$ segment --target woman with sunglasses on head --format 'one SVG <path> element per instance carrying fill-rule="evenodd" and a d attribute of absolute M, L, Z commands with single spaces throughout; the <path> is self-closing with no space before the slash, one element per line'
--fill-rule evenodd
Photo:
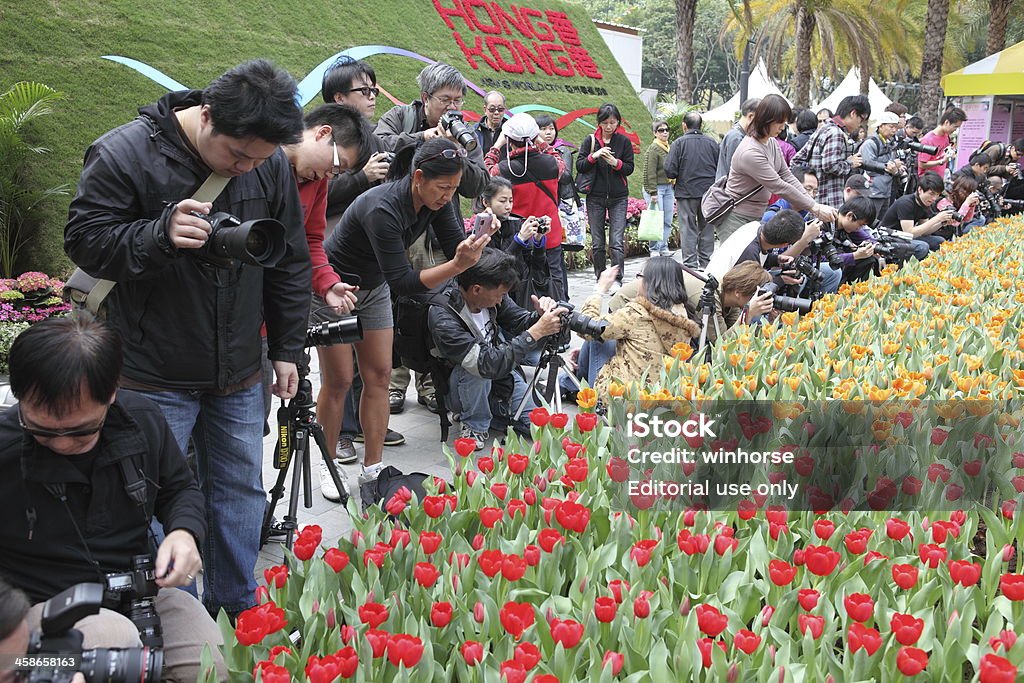
<path fill-rule="evenodd" d="M 362 324 L 363 340 L 353 344 L 364 384 L 359 412 L 365 440 L 364 460 L 359 485 L 373 483 L 382 468 L 381 456 L 389 415 L 388 389 L 392 365 L 393 325 L 391 296 L 421 294 L 437 287 L 475 264 L 491 236 L 468 237 L 452 202 L 462 178 L 466 151 L 445 138 L 433 138 L 422 144 L 414 154 L 411 174 L 366 191 L 354 201 L 324 245 L 329 261 L 337 272 L 358 276 L 360 287 L 354 312 Z M 442 249 L 450 260 L 439 265 L 419 270 L 410 263 L 406 250 L 427 231 L 428 227 L 435 233 Z M 346 390 L 351 386 L 353 369 L 350 361 L 342 370 L 339 385 Z"/>

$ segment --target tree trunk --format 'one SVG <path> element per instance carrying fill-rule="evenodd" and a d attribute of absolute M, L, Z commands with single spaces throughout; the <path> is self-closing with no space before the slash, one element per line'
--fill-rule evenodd
<path fill-rule="evenodd" d="M 796 65 L 794 77 L 794 105 L 800 107 L 810 107 L 810 98 L 809 94 L 811 71 L 811 45 L 816 22 L 814 15 L 802 4 L 797 8 L 796 25 Z"/>
<path fill-rule="evenodd" d="M 935 126 L 938 117 L 941 94 L 940 81 L 943 63 L 943 55 L 948 19 L 950 0 L 928 0 L 921 73 L 921 86 L 919 102 L 919 113 L 926 125 L 926 130 Z"/>
<path fill-rule="evenodd" d="M 685 103 L 691 103 L 693 98 L 694 85 L 693 72 L 694 59 L 693 40 L 697 0 L 675 0 L 676 16 L 677 51 L 676 70 L 676 96 L 678 101 Z"/>
<path fill-rule="evenodd" d="M 872 69 L 870 64 L 868 64 L 866 60 L 862 60 L 858 68 L 860 77 L 859 86 L 859 94 L 867 96 L 869 93 L 869 89 Z M 877 114 L 877 112 L 873 112 L 873 114 Z"/>
<path fill-rule="evenodd" d="M 992 55 L 1005 49 L 1006 33 L 1010 13 L 1014 0 L 989 0 L 990 18 L 986 50 L 986 55 Z"/>

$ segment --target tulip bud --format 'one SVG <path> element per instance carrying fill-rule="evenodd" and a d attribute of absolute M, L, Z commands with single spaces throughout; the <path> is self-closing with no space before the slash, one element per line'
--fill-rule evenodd
<path fill-rule="evenodd" d="M 774 663 L 776 656 L 776 648 L 773 644 L 769 644 L 767 649 L 768 649 L 769 658 L 772 663 Z"/>
<path fill-rule="evenodd" d="M 831 674 L 826 677 L 826 682 L 824 683 L 835 683 L 835 679 Z"/>
<path fill-rule="evenodd" d="M 767 627 L 775 611 L 774 607 L 770 605 L 766 605 L 761 612 L 761 623 L 762 627 Z"/>
<path fill-rule="evenodd" d="M 778 679 L 778 683 L 785 683 L 785 667 L 780 665 L 779 670 Z"/>
<path fill-rule="evenodd" d="M 579 591 L 581 594 L 585 592 L 585 590 L 587 583 L 587 576 L 583 576 L 581 582 L 580 581 Z"/>
<path fill-rule="evenodd" d="M 546 491 L 547 483 L 547 479 L 540 478 L 538 482 L 535 485 L 538 491 L 542 493 Z"/>
<path fill-rule="evenodd" d="M 462 467 L 461 462 L 456 462 L 455 468 L 454 471 L 454 475 L 456 478 L 462 475 Z"/>
<path fill-rule="evenodd" d="M 947 628 L 951 627 L 953 623 L 959 619 L 959 611 L 954 609 L 950 615 L 947 621 Z"/>
<path fill-rule="evenodd" d="M 734 661 L 730 666 L 727 673 L 727 683 L 734 683 L 738 680 L 739 670 L 737 665 Z"/>
<path fill-rule="evenodd" d="M 1012 561 L 1015 555 L 1015 548 L 1011 545 L 1008 544 L 1003 546 L 1002 551 L 1002 561 L 1008 563 Z"/>
<path fill-rule="evenodd" d="M 312 613 L 318 613 L 319 611 L 320 604 L 318 599 L 314 599 L 312 606 Z"/>
<path fill-rule="evenodd" d="M 689 597 L 687 595 L 682 602 L 679 611 L 681 616 L 686 617 L 690 613 L 691 609 L 691 602 Z"/>
<path fill-rule="evenodd" d="M 335 611 L 332 606 L 328 611 L 326 619 L 327 627 L 329 630 L 334 628 L 336 625 L 336 616 Z"/>
<path fill-rule="evenodd" d="M 483 603 L 478 601 L 474 604 L 473 612 L 474 620 L 478 623 L 483 623 L 485 616 L 485 609 Z"/>

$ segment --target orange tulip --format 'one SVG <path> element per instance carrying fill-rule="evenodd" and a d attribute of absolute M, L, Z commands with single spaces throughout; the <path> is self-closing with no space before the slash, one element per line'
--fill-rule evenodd
<path fill-rule="evenodd" d="M 590 409 L 596 407 L 597 397 L 597 392 L 592 388 L 587 387 L 580 390 L 577 394 L 577 404 L 580 409 Z M 611 393 L 611 387 L 609 387 L 609 393 Z"/>

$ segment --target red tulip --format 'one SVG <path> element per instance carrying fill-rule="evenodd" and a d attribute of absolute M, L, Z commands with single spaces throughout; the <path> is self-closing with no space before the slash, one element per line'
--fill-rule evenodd
<path fill-rule="evenodd" d="M 298 535 L 293 544 L 293 552 L 296 558 L 302 561 L 309 560 L 314 554 L 322 539 L 322 530 L 320 526 L 316 525 L 308 525 L 298 532 Z"/>
<path fill-rule="evenodd" d="M 411 537 L 410 533 L 407 529 L 397 528 L 392 528 L 388 546 L 393 549 L 401 545 L 404 547 L 408 547 L 411 542 Z"/>
<path fill-rule="evenodd" d="M 586 480 L 589 472 L 589 466 L 587 460 L 582 458 L 576 458 L 566 462 L 564 467 L 566 475 L 574 482 L 582 482 Z"/>
<path fill-rule="evenodd" d="M 816 589 L 800 589 L 798 592 L 798 602 L 805 611 L 812 611 L 818 603 L 821 594 Z"/>
<path fill-rule="evenodd" d="M 903 493 L 909 496 L 916 496 L 922 490 L 923 482 L 919 479 L 913 476 L 909 476 L 904 479 L 901 488 Z"/>
<path fill-rule="evenodd" d="M 756 516 L 758 509 L 757 504 L 750 500 L 741 500 L 737 505 L 737 513 L 740 520 L 747 521 Z"/>
<path fill-rule="evenodd" d="M 349 556 L 338 548 L 332 547 L 327 550 L 324 555 L 324 560 L 331 568 L 336 573 L 340 573 L 349 563 Z"/>
<path fill-rule="evenodd" d="M 896 661 L 898 670 L 905 676 L 915 676 L 923 671 L 927 667 L 928 661 L 928 654 L 919 648 L 911 647 L 901 647 L 897 654 Z"/>
<path fill-rule="evenodd" d="M 735 551 L 739 544 L 739 541 L 733 537 L 722 534 L 720 534 L 715 537 L 714 544 L 715 553 L 722 557 L 728 552 Z"/>
<path fill-rule="evenodd" d="M 284 587 L 288 577 L 288 568 L 286 565 L 270 566 L 264 570 L 264 576 L 268 586 L 273 586 L 280 589 Z"/>
<path fill-rule="evenodd" d="M 609 588 L 616 602 L 620 604 L 622 603 L 625 595 L 630 589 L 630 585 L 627 581 L 619 579 L 609 581 Z"/>
<path fill-rule="evenodd" d="M 503 517 L 504 513 L 502 509 L 491 507 L 484 507 L 479 510 L 479 515 L 482 525 L 489 529 L 494 527 Z"/>
<path fill-rule="evenodd" d="M 440 628 L 446 626 L 451 622 L 453 615 L 453 608 L 450 602 L 434 602 L 430 611 L 430 619 L 433 626 Z"/>
<path fill-rule="evenodd" d="M 617 610 L 617 604 L 614 598 L 605 596 L 596 597 L 594 608 L 595 615 L 598 620 L 603 623 L 610 623 L 615 617 Z"/>
<path fill-rule="evenodd" d="M 476 641 L 465 641 L 460 649 L 463 658 L 468 666 L 473 666 L 482 660 L 484 653 L 482 644 Z"/>
<path fill-rule="evenodd" d="M 462 457 L 467 457 L 474 453 L 476 449 L 476 444 L 475 439 L 469 438 L 457 438 L 454 442 L 454 446 L 457 454 Z"/>
<path fill-rule="evenodd" d="M 824 617 L 815 615 L 805 614 L 800 614 L 798 617 L 798 625 L 801 633 L 810 633 L 813 639 L 817 639 L 822 635 L 824 624 Z"/>
<path fill-rule="evenodd" d="M 440 572 L 433 563 L 427 562 L 420 562 L 415 565 L 413 574 L 414 578 L 420 586 L 427 588 L 432 587 L 440 576 Z"/>
<path fill-rule="evenodd" d="M 695 608 L 697 615 L 698 626 L 701 631 L 708 636 L 715 638 L 723 632 L 728 625 L 729 618 L 712 605 L 702 604 Z"/>
<path fill-rule="evenodd" d="M 577 503 L 569 501 L 564 501 L 555 510 L 555 517 L 559 524 L 567 530 L 582 533 L 585 531 L 589 521 L 591 513 L 589 509 Z"/>
<path fill-rule="evenodd" d="M 710 668 L 712 664 L 712 652 L 714 646 L 718 646 L 722 651 L 727 653 L 726 644 L 722 641 L 716 641 L 711 638 L 700 638 L 697 642 L 701 655 L 703 668 Z"/>
<path fill-rule="evenodd" d="M 932 523 L 931 528 L 932 535 L 934 543 L 944 543 L 950 535 L 955 538 L 959 538 L 960 525 L 950 521 L 942 520 L 938 520 Z"/>
<path fill-rule="evenodd" d="M 866 622 L 873 616 L 874 606 L 874 601 L 869 595 L 861 593 L 851 593 L 844 598 L 844 606 L 849 617 L 855 621 L 860 622 Z"/>
<path fill-rule="evenodd" d="M 527 676 L 527 672 L 524 666 L 520 663 L 513 660 L 507 660 L 500 665 L 500 675 L 509 683 L 525 683 Z"/>
<path fill-rule="evenodd" d="M 990 646 L 994 651 L 998 652 L 1000 647 L 1004 647 L 1007 652 L 1013 647 L 1017 640 L 1017 634 L 1011 630 L 1002 630 L 998 637 L 991 637 L 989 640 Z"/>
<path fill-rule="evenodd" d="M 566 413 L 555 413 L 550 415 L 549 420 L 550 424 L 557 429 L 564 429 L 568 423 L 569 417 Z"/>
<path fill-rule="evenodd" d="M 521 604 L 514 602 L 506 602 L 499 612 L 499 618 L 500 622 L 507 632 L 511 634 L 517 641 L 520 638 L 525 630 L 533 625 L 535 618 L 534 607 L 530 604 Z"/>
<path fill-rule="evenodd" d="M 631 472 L 629 464 L 626 460 L 616 456 L 610 458 L 606 466 L 606 470 L 610 479 L 617 483 L 623 483 L 629 480 Z"/>
<path fill-rule="evenodd" d="M 552 639 L 556 643 L 561 643 L 565 649 L 570 649 L 574 647 L 578 644 L 582 637 L 584 629 L 582 624 L 573 620 L 566 620 L 552 619 L 550 626 L 550 631 Z"/>
<path fill-rule="evenodd" d="M 563 442 L 563 448 L 564 450 L 571 460 L 580 458 L 583 454 L 586 448 L 581 444 L 569 441 L 570 442 Z"/>
<path fill-rule="evenodd" d="M 423 652 L 423 645 L 420 638 L 407 634 L 390 634 L 386 648 L 386 653 L 389 661 L 395 666 L 404 665 L 407 669 L 415 666 L 421 659 Z"/>
<path fill-rule="evenodd" d="M 513 582 L 517 581 L 523 577 L 527 568 L 527 564 L 526 560 L 518 555 L 512 554 L 507 554 L 503 556 L 501 572 L 503 577 L 508 581 Z"/>
<path fill-rule="evenodd" d="M 240 613 L 236 620 L 235 635 L 240 645 L 249 646 L 260 643 L 269 632 L 266 619 L 259 607 L 254 607 Z"/>
<path fill-rule="evenodd" d="M 556 545 L 565 542 L 565 538 L 558 530 L 551 528 L 545 528 L 538 533 L 537 542 L 540 547 L 547 553 L 551 553 Z"/>
<path fill-rule="evenodd" d="M 887 520 L 885 525 L 887 536 L 891 539 L 898 541 L 902 540 L 910 531 L 910 524 L 899 518 L 894 517 Z"/>
<path fill-rule="evenodd" d="M 894 613 L 891 618 L 890 625 L 892 631 L 897 641 L 902 645 L 908 646 L 916 643 L 920 637 L 924 627 L 924 620 L 911 615 L 898 613 Z"/>
<path fill-rule="evenodd" d="M 598 416 L 594 413 L 578 413 L 575 418 L 577 426 L 581 432 L 590 432 L 596 427 L 598 420 Z"/>
<path fill-rule="evenodd" d="M 980 578 L 982 569 L 981 565 L 965 560 L 949 561 L 949 566 L 950 576 L 954 583 L 967 587 L 977 584 Z"/>
<path fill-rule="evenodd" d="M 492 473 L 496 467 L 493 458 L 485 456 L 480 458 L 477 463 L 477 466 L 480 472 L 488 474 Z M 467 472 L 467 481 L 471 486 L 473 483 L 469 478 Z"/>
<path fill-rule="evenodd" d="M 550 422 L 550 412 L 545 408 L 539 407 L 532 410 L 529 414 L 529 418 L 532 424 L 538 427 L 544 427 Z"/>
<path fill-rule="evenodd" d="M 939 427 L 935 427 L 932 431 L 931 436 L 931 441 L 932 445 L 939 446 L 946 442 L 950 432 Z"/>
<path fill-rule="evenodd" d="M 863 648 L 869 656 L 873 655 L 880 647 L 882 643 L 882 638 L 878 630 L 866 626 L 860 623 L 852 623 L 848 629 L 847 638 L 847 644 L 852 654 Z"/>
<path fill-rule="evenodd" d="M 747 629 L 740 629 L 735 635 L 733 643 L 736 648 L 748 655 L 752 654 L 757 649 L 761 642 L 762 638 L 758 635 Z"/>
<path fill-rule="evenodd" d="M 527 565 L 532 567 L 538 565 L 540 561 L 540 555 L 541 549 L 536 545 L 531 544 L 525 547 L 523 556 Z"/>
<path fill-rule="evenodd" d="M 919 556 L 922 563 L 933 569 L 937 568 L 940 564 L 946 561 L 947 557 L 947 552 L 945 548 L 932 544 L 919 544 Z"/>
<path fill-rule="evenodd" d="M 905 590 L 911 588 L 916 584 L 918 577 L 918 571 L 916 567 L 908 564 L 894 564 L 891 569 L 894 582 L 896 585 Z"/>
<path fill-rule="evenodd" d="M 365 638 L 370 645 L 373 659 L 380 658 L 384 656 L 390 633 L 372 628 L 365 633 Z"/>
<path fill-rule="evenodd" d="M 473 614 L 474 620 L 478 623 L 483 623 L 485 619 L 486 614 L 484 606 L 482 602 L 477 601 L 474 606 L 473 610 Z"/>
<path fill-rule="evenodd" d="M 793 580 L 796 574 L 797 568 L 782 560 L 773 560 L 769 562 L 769 576 L 772 582 L 778 586 L 784 586 L 790 584 Z"/>
<path fill-rule="evenodd" d="M 869 539 L 872 534 L 872 530 L 868 529 L 860 529 L 847 533 L 844 539 L 844 545 L 848 552 L 855 554 L 861 554 L 865 552 L 867 548 L 867 544 Z"/>
<path fill-rule="evenodd" d="M 610 664 L 612 676 L 618 676 L 624 665 L 624 654 L 614 651 L 607 651 L 602 659 L 602 669 L 606 667 Z"/>
<path fill-rule="evenodd" d="M 832 521 L 824 519 L 820 519 L 815 521 L 813 528 L 815 535 L 822 540 L 827 540 L 835 533 L 835 525 Z"/>
<path fill-rule="evenodd" d="M 504 501 L 508 494 L 509 488 L 508 484 L 497 482 L 490 485 L 490 490 L 499 500 Z"/>
<path fill-rule="evenodd" d="M 650 614 L 651 610 L 648 595 L 642 594 L 636 598 L 633 603 L 633 608 L 634 616 L 639 619 L 647 618 Z"/>
<path fill-rule="evenodd" d="M 361 606 L 357 610 L 360 621 L 369 625 L 370 629 L 375 629 L 382 624 L 388 619 L 389 614 L 387 609 L 383 604 L 371 602 L 368 602 Z"/>
<path fill-rule="evenodd" d="M 277 665 L 272 662 L 266 661 L 260 661 L 257 665 L 253 673 L 253 679 L 255 680 L 258 671 L 262 671 L 262 679 L 263 683 L 290 683 L 291 679 L 291 675 L 288 669 L 283 666 Z"/>
<path fill-rule="evenodd" d="M 839 553 L 826 546 L 820 546 L 808 545 L 804 550 L 804 559 L 808 570 L 812 573 L 818 576 L 826 576 L 832 573 L 838 564 L 840 557 Z"/>
<path fill-rule="evenodd" d="M 443 515 L 445 511 L 446 501 L 444 496 L 425 496 L 422 502 L 422 506 L 428 517 L 436 519 Z"/>
<path fill-rule="evenodd" d="M 531 670 L 538 664 L 541 658 L 541 654 L 539 648 L 532 643 L 524 642 L 519 644 L 515 647 L 513 660 L 520 663 L 527 670 Z"/>
<path fill-rule="evenodd" d="M 1017 678 L 1018 669 L 1013 663 L 1002 657 L 992 654 L 988 654 L 982 657 L 980 665 L 979 679 L 980 683 L 1014 683 Z"/>
<path fill-rule="evenodd" d="M 1019 601 L 1024 600 L 1024 575 L 1020 574 L 1007 573 L 1000 576 L 1000 589 L 1003 595 L 1012 601 Z"/>
<path fill-rule="evenodd" d="M 437 551 L 443 539 L 442 535 L 436 532 L 424 531 L 419 534 L 418 541 L 421 548 L 426 555 L 430 555 Z"/>

